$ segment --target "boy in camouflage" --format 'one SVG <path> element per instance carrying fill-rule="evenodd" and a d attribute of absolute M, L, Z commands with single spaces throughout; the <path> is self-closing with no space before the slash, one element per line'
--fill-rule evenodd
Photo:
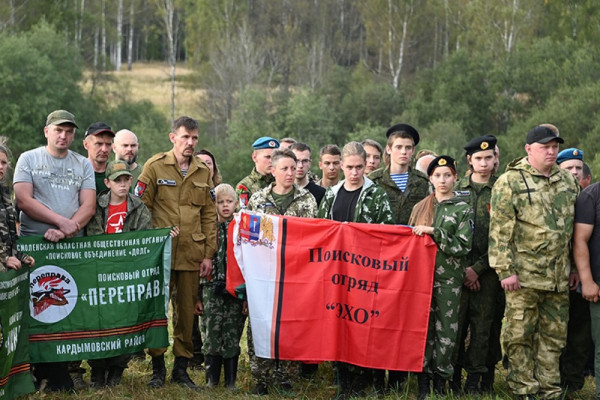
<path fill-rule="evenodd" d="M 230 389 L 234 389 L 237 375 L 237 371 L 240 348 L 239 344 L 243 331 L 247 310 L 245 302 L 230 295 L 225 289 L 227 262 L 227 230 L 237 205 L 235 190 L 229 184 L 220 184 L 215 189 L 218 220 L 218 230 L 217 234 L 218 248 L 213 260 L 213 270 L 212 279 L 201 285 L 195 311 L 197 315 L 202 315 L 202 330 L 204 341 L 202 348 L 204 356 L 206 371 L 206 382 L 208 387 L 215 387 L 219 385 L 222 364 L 224 369 L 225 386 Z"/>
<path fill-rule="evenodd" d="M 373 182 L 384 190 L 387 194 L 394 218 L 394 223 L 406 225 L 414 205 L 429 194 L 429 184 L 426 176 L 414 169 L 410 165 L 416 146 L 419 142 L 419 134 L 415 128 L 407 124 L 397 124 L 388 129 L 386 133 L 387 139 L 387 144 L 385 148 L 386 156 L 386 166 L 371 173 L 369 177 Z"/>
<path fill-rule="evenodd" d="M 275 182 L 253 194 L 248 204 L 248 210 L 259 211 L 267 214 L 311 218 L 315 217 L 317 212 L 317 206 L 315 198 L 308 190 L 299 187 L 294 183 L 295 179 L 297 159 L 293 151 L 286 149 L 274 151 L 271 158 L 271 174 L 275 177 Z M 299 363 L 295 362 L 260 358 L 255 356 L 252 338 L 251 326 L 249 323 L 247 332 L 248 344 L 248 351 L 250 358 L 251 371 L 256 383 L 253 394 L 268 395 L 268 385 L 271 380 L 285 392 L 289 392 L 291 388 L 291 382 L 298 373 Z"/>
<path fill-rule="evenodd" d="M 141 200 L 130 193 L 133 178 L 127 164 L 123 161 L 115 161 L 108 164 L 104 183 L 109 190 L 98 195 L 96 203 L 96 212 L 86 227 L 86 236 L 108 233 L 116 233 L 141 230 L 152 229 L 150 212 Z M 131 355 L 127 354 L 119 356 L 87 361 L 91 368 L 91 384 L 93 388 L 111 387 L 119 384 L 124 370 L 126 368 Z"/>
<path fill-rule="evenodd" d="M 456 348 L 458 357 L 452 384 L 456 390 L 461 391 L 461 374 L 463 366 L 468 373 L 464 389 L 469 395 L 493 390 L 495 363 L 499 361 L 501 356 L 487 360 L 490 349 L 498 349 L 500 353 L 500 326 L 497 327 L 497 332 L 492 332 L 492 326 L 498 312 L 497 298 L 504 295 L 496 273 L 488 264 L 488 239 L 491 192 L 495 181 L 494 170 L 496 138 L 490 134 L 475 138 L 465 145 L 466 157 L 469 164 L 469 174 L 461 178 L 455 186 L 470 204 L 474 210 L 474 230 L 472 250 L 469 254 L 461 300 L 459 319 L 460 333 L 459 342 Z M 469 345 L 465 348 L 467 331 L 470 331 Z"/>
<path fill-rule="evenodd" d="M 438 395 L 444 395 L 446 381 L 452 377 L 454 369 L 453 362 L 454 347 L 458 340 L 458 318 L 462 286 L 468 261 L 467 255 L 471 251 L 473 222 L 473 211 L 469 204 L 454 195 L 452 188 L 457 179 L 455 160 L 448 156 L 439 156 L 432 161 L 427 171 L 435 192 L 416 204 L 410 217 L 409 224 L 414 226 L 413 233 L 420 236 L 430 234 L 438 247 L 435 264 L 434 281 L 423 369 L 423 373 L 418 374 L 419 399 L 425 399 L 430 391 L 430 381 L 433 376 L 433 390 Z"/>

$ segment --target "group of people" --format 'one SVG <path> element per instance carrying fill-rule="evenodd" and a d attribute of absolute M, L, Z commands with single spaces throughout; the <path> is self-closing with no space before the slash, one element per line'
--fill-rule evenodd
<path fill-rule="evenodd" d="M 102 121 L 88 126 L 83 139 L 88 158 L 69 150 L 78 127 L 70 112 L 60 109 L 49 114 L 44 129 L 47 145 L 22 154 L 16 164 L 13 185 L 17 216 L 7 188 L 2 188 L 2 268 L 18 268 L 36 261 L 16 250 L 18 220 L 21 235 L 40 235 L 52 242 L 76 236 L 170 227 L 173 239 L 170 289 L 173 312 L 173 352 L 175 359 L 170 381 L 198 391 L 188 372 L 188 365 L 201 354 L 207 386 L 218 386 L 223 368 L 226 387 L 235 389 L 241 338 L 249 308 L 242 295 L 234 296 L 225 290 L 227 267 L 227 227 L 238 208 L 278 215 L 364 223 L 411 225 L 415 235 L 430 235 L 438 247 L 423 369 L 416 373 L 420 399 L 453 391 L 476 395 L 493 391 L 496 365 L 505 353 L 508 364 L 507 382 L 514 394 L 526 399 L 553 399 L 583 386 L 583 373 L 593 338 L 600 338 L 599 309 L 600 258 L 593 244 L 598 241 L 600 220 L 595 213 L 600 204 L 598 184 L 591 185 L 591 174 L 579 149 L 558 150 L 564 140 L 555 126 L 546 123 L 535 127 L 525 135 L 525 156 L 508 164 L 505 174 L 498 174 L 499 152 L 495 136 L 478 136 L 464 145 L 468 174 L 459 177 L 456 158 L 418 149 L 420 134 L 411 124 L 396 124 L 387 130 L 385 147 L 374 140 L 321 147 L 319 158 L 320 178 L 311 171 L 312 149 L 290 138 L 259 137 L 252 145 L 253 170 L 234 187 L 223 182 L 214 155 L 207 150 L 197 151 L 199 124 L 189 116 L 176 119 L 169 134 L 172 150 L 154 155 L 143 166 L 137 162 L 138 140 L 130 130 L 114 131 Z M 268 394 L 270 388 L 290 392 L 299 376 L 311 378 L 319 365 L 256 357 L 249 323 L 247 336 L 254 395 Z M 403 389 L 408 371 L 384 371 L 338 362 L 334 364 L 339 398 Z M 51 391 L 87 388 L 80 362 L 36 364 L 33 371 L 38 385 Z M 118 385 L 131 354 L 90 362 L 92 387 Z M 146 349 L 152 360 L 152 376 L 147 385 L 154 388 L 165 386 L 167 372 L 164 356 L 167 349 Z M 5 144 L 0 143 L 0 178 L 6 172 L 10 154 Z M 116 160 L 109 161 L 112 149 Z"/>

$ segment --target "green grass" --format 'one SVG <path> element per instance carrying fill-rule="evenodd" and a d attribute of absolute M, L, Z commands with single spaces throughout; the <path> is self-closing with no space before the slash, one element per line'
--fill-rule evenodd
<path fill-rule="evenodd" d="M 125 371 L 121 385 L 114 388 L 81 391 L 75 394 L 62 393 L 37 393 L 30 395 L 28 399 L 149 399 L 153 400 L 202 399 L 246 399 L 250 398 L 259 399 L 331 399 L 337 394 L 337 387 L 332 384 L 334 380 L 334 373 L 330 363 L 322 363 L 316 376 L 310 380 L 301 379 L 294 384 L 294 394 L 280 394 L 272 390 L 268 396 L 259 397 L 250 394 L 253 385 L 245 345 L 245 334 L 241 342 L 243 349 L 240 359 L 237 384 L 238 390 L 231 391 L 221 387 L 214 389 L 206 388 L 199 392 L 194 392 L 168 382 L 173 362 L 173 356 L 169 352 L 166 359 L 168 372 L 167 383 L 162 389 L 150 389 L 145 385 L 151 375 L 151 366 L 148 358 L 145 362 L 133 361 L 129 363 L 129 368 Z M 476 396 L 456 396 L 450 395 L 442 398 L 459 400 L 476 399 L 492 400 L 501 399 L 514 399 L 505 381 L 505 370 L 498 364 L 496 371 L 495 395 Z M 379 398 L 390 399 L 413 400 L 417 398 L 417 389 L 416 378 L 412 376 L 404 390 L 398 393 L 394 392 Z M 590 400 L 595 398 L 595 387 L 593 378 L 587 378 L 584 388 L 580 391 L 567 397 L 571 399 L 577 399 Z M 190 375 L 196 384 L 200 386 L 204 385 L 204 371 L 190 370 Z M 88 372 L 84 377 L 89 383 L 89 367 Z M 378 398 L 373 395 L 367 398 Z"/>

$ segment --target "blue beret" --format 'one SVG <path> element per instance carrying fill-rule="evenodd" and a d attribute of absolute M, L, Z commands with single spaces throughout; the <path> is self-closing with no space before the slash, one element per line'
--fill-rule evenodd
<path fill-rule="evenodd" d="M 576 148 L 567 148 L 569 149 L 562 150 L 558 155 L 557 160 L 557 164 L 560 164 L 565 161 L 570 160 L 582 160 L 583 162 L 583 158 L 584 154 L 583 151 Z"/>
<path fill-rule="evenodd" d="M 260 149 L 277 149 L 279 146 L 279 142 L 275 139 L 271 137 L 262 137 L 258 139 L 252 144 L 253 149 L 257 150 Z"/>

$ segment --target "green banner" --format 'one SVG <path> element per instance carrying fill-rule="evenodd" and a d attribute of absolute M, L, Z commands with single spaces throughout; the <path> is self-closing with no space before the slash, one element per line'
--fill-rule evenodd
<path fill-rule="evenodd" d="M 29 354 L 32 363 L 39 362 L 71 361 L 104 358 L 131 353 L 148 348 L 168 347 L 167 318 L 171 252 L 170 228 L 66 239 L 56 243 L 49 242 L 40 237 L 24 237 L 19 239 L 19 249 L 35 258 L 36 267 L 31 270 L 29 282 L 30 303 L 29 336 Z"/>
<path fill-rule="evenodd" d="M 12 270 L 0 273 L 0 399 L 11 399 L 34 391 L 34 387 L 30 372 L 28 349 L 28 309 L 29 299 L 28 294 L 29 276 L 27 268 L 22 268 L 18 271 Z"/>

